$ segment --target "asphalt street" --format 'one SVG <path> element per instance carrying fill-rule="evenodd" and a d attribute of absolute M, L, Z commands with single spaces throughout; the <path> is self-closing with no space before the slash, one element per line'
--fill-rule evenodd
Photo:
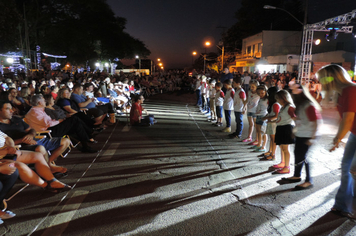
<path fill-rule="evenodd" d="M 150 127 L 132 127 L 127 125 L 125 116 L 118 122 L 95 137 L 99 142 L 92 147 L 102 150 L 96 154 L 84 154 L 74 149 L 66 158 L 59 158 L 57 164 L 68 168 L 69 176 L 60 180 L 73 186 L 73 190 L 53 195 L 33 186 L 27 188 L 8 202 L 8 209 L 16 213 L 16 217 L 5 221 L 0 227 L 0 233 L 7 235 L 43 235 L 47 236 L 60 235 L 76 236 L 81 235 L 172 235 L 193 236 L 202 235 L 206 236 L 261 235 L 356 235 L 356 223 L 336 215 L 330 212 L 339 183 L 340 175 L 340 164 L 343 148 L 330 153 L 331 141 L 337 129 L 338 114 L 332 109 L 324 109 L 323 113 L 324 123 L 321 137 L 311 150 L 309 160 L 313 165 L 314 188 L 302 191 L 294 191 L 295 184 L 278 185 L 277 181 L 290 175 L 273 174 L 269 167 L 279 162 L 280 158 L 278 149 L 276 161 L 260 161 L 256 154 L 247 145 L 234 139 L 229 139 L 226 133 L 221 132 L 223 127 L 214 127 L 194 105 L 194 94 L 156 94 L 145 101 L 145 108 L 156 117 L 158 123 Z M 12 193 L 25 185 L 19 181 L 14 187 Z M 244 135 L 247 129 L 246 117 Z M 291 146 L 292 154 L 295 146 Z M 291 174 L 294 168 L 292 164 Z"/>

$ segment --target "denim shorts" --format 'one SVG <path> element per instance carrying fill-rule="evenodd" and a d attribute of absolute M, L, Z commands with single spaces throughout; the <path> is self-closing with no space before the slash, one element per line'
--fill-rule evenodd
<path fill-rule="evenodd" d="M 221 106 L 216 106 L 216 114 L 218 118 L 222 118 L 223 116 L 223 107 Z"/>
<path fill-rule="evenodd" d="M 35 145 L 23 145 L 21 148 L 21 150 L 24 150 L 35 151 L 36 148 L 40 145 L 44 146 L 44 148 L 48 151 L 52 151 L 60 147 L 61 143 L 61 137 L 56 137 L 50 138 L 52 139 L 45 137 L 47 138 L 39 139 L 33 139 L 37 141 L 37 144 Z"/>
<path fill-rule="evenodd" d="M 261 119 L 264 117 L 260 116 L 257 116 L 256 120 L 256 124 L 261 125 L 266 125 L 266 121 Z"/>
<path fill-rule="evenodd" d="M 251 117 L 256 118 L 256 114 L 253 112 L 248 112 L 247 115 L 247 117 Z"/>

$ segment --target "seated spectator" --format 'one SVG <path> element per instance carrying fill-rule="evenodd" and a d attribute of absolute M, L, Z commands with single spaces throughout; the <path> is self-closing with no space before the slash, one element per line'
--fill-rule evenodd
<path fill-rule="evenodd" d="M 16 89 L 14 88 L 10 88 L 8 91 L 8 100 L 11 104 L 15 113 L 15 114 L 20 115 L 24 115 L 25 113 L 25 103 L 24 105 L 18 97 L 18 94 Z M 7 100 L 6 98 L 5 100 Z"/>
<path fill-rule="evenodd" d="M 59 89 L 57 85 L 54 85 L 50 87 L 52 98 L 53 96 L 54 100 L 56 100 L 58 95 L 57 92 L 58 94 Z"/>
<path fill-rule="evenodd" d="M 98 151 L 89 147 L 87 143 L 92 137 L 88 136 L 88 133 L 91 133 L 93 131 L 87 129 L 87 127 L 82 125 L 78 117 L 74 116 L 67 118 L 58 120 L 54 120 L 49 116 L 45 112 L 46 103 L 42 95 L 32 95 L 31 101 L 32 107 L 25 117 L 28 123 L 31 127 L 37 131 L 52 130 L 52 136 L 56 137 L 60 137 L 66 135 L 73 135 L 77 137 L 81 143 L 83 147 L 80 151 L 85 152 L 93 153 Z"/>
<path fill-rule="evenodd" d="M 38 186 L 43 188 L 51 192 L 57 193 L 62 191 L 71 189 L 71 187 L 57 180 L 53 175 L 42 154 L 38 152 L 25 151 L 21 150 L 16 150 L 15 147 L 14 141 L 4 133 L 0 131 L 0 158 L 2 163 L 9 163 L 9 165 L 16 167 L 18 170 L 21 180 L 28 184 Z M 26 164 L 35 164 L 36 173 L 29 168 Z"/>
<path fill-rule="evenodd" d="M 94 98 L 94 102 L 96 105 L 109 103 L 110 101 L 110 99 L 102 96 L 102 95 L 100 91 L 98 89 L 98 92 L 101 96 L 99 97 L 94 96 L 94 85 L 91 83 L 86 83 L 83 87 L 85 91 L 84 92 L 84 96 L 90 99 Z"/>
<path fill-rule="evenodd" d="M 51 169 L 52 173 L 66 173 L 67 169 L 63 167 L 54 165 L 54 162 L 68 147 L 70 145 L 70 141 L 65 138 L 56 137 L 51 139 L 47 138 L 39 139 L 35 139 L 36 131 L 30 128 L 21 118 L 14 116 L 11 108 L 11 104 L 7 101 L 0 101 L 0 130 L 6 134 L 13 139 L 16 145 L 21 144 L 23 150 L 27 150 L 39 152 L 44 156 L 47 162 Z M 51 152 L 51 156 L 49 158 L 47 150 Z"/>
<path fill-rule="evenodd" d="M 64 119 L 72 117 L 62 109 L 56 105 L 54 103 L 53 97 L 50 95 L 45 95 L 44 97 L 46 104 L 45 110 L 46 114 L 52 118 L 54 120 L 59 120 Z M 93 133 L 91 129 L 85 122 L 80 119 L 76 119 L 85 129 L 86 132 L 88 136 L 89 137 L 92 137 L 92 132 Z M 88 142 L 95 143 L 97 142 L 92 138 L 90 138 Z"/>
<path fill-rule="evenodd" d="M 154 116 L 148 114 L 147 110 L 144 109 L 141 104 L 143 103 L 144 99 L 145 98 L 141 95 L 137 95 L 139 96 L 136 96 L 135 101 L 133 104 L 131 108 L 130 115 L 130 121 L 131 125 L 144 126 L 150 126 L 152 125 L 157 122 L 154 120 Z M 143 117 L 142 116 L 142 111 L 145 111 L 147 116 Z"/>
<path fill-rule="evenodd" d="M 95 100 L 94 98 L 88 99 L 84 96 L 83 92 L 83 88 L 80 84 L 76 84 L 73 88 L 73 90 L 71 95 L 71 99 L 75 101 L 79 106 L 81 108 L 86 108 L 88 109 L 87 113 L 95 118 L 96 122 L 97 123 L 101 121 L 101 122 L 106 118 L 106 114 L 108 114 L 109 112 L 110 117 L 110 121 L 111 123 L 115 123 L 115 112 L 113 109 L 112 105 L 109 103 L 102 105 L 100 105 L 96 106 L 94 102 Z"/>
<path fill-rule="evenodd" d="M 58 97 L 56 105 L 65 111 L 71 116 L 76 116 L 86 123 L 88 126 L 93 128 L 96 125 L 100 125 L 101 123 L 96 122 L 90 118 L 92 116 L 87 116 L 80 108 L 78 104 L 73 100 L 70 99 L 71 94 L 68 88 L 61 88 L 58 93 Z"/>

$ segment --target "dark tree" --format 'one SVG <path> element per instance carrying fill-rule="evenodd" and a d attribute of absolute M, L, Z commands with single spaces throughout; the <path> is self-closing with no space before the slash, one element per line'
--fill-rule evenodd
<path fill-rule="evenodd" d="M 16 0 L 17 4 L 18 12 L 26 14 L 31 49 L 34 49 L 36 45 L 40 45 L 42 50 L 52 54 L 67 55 L 69 60 L 76 63 L 82 63 L 94 59 L 106 60 L 117 58 L 133 58 L 134 54 L 139 54 L 142 56 L 147 56 L 151 53 L 146 47 L 143 42 L 133 37 L 125 32 L 126 19 L 121 17 L 117 17 L 105 0 Z M 25 14 L 21 14 L 23 19 Z"/>
<path fill-rule="evenodd" d="M 13 1 L 0 1 L 0 7 L 1 11 L 0 18 L 0 50 L 1 52 L 5 52 L 10 50 L 14 50 L 21 47 L 20 42 L 20 28 L 19 30 L 20 22 L 20 16 L 17 11 L 15 5 Z"/>

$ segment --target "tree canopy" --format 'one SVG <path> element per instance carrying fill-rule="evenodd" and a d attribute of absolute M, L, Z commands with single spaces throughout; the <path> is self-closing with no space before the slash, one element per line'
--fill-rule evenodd
<path fill-rule="evenodd" d="M 103 0 L 10 0 L 6 3 L 12 5 L 16 4 L 16 15 L 19 18 L 12 21 L 5 19 L 5 21 L 12 24 L 12 28 L 16 28 L 17 23 L 22 29 L 21 35 L 24 39 L 25 17 L 28 29 L 30 46 L 33 51 L 37 45 L 41 45 L 41 50 L 51 54 L 63 55 L 67 55 L 72 62 L 81 63 L 93 59 L 105 60 L 117 58 L 133 58 L 135 54 L 139 54 L 144 57 L 149 55 L 150 52 L 143 42 L 125 32 L 126 19 L 115 15 L 110 6 Z M 14 40 L 9 43 L 7 39 L 3 37 L 4 32 L 0 32 L 1 45 L 3 45 L 2 41 L 6 42 L 6 47 L 0 48 L 1 50 L 19 48 L 19 40 Z M 7 37 L 20 38 L 19 30 L 8 32 Z M 14 10 L 9 7 L 4 9 L 6 13 Z"/>
<path fill-rule="evenodd" d="M 289 12 L 302 22 L 304 18 L 304 8 L 301 0 L 271 0 L 267 1 L 263 0 L 242 0 L 240 9 L 234 14 L 237 21 L 223 36 L 225 48 L 230 51 L 241 49 L 242 43 L 242 39 L 260 32 L 263 30 L 302 30 L 302 25 L 287 13 L 281 10 L 272 10 L 264 9 L 263 6 L 268 4 L 276 7 L 284 9 Z"/>

